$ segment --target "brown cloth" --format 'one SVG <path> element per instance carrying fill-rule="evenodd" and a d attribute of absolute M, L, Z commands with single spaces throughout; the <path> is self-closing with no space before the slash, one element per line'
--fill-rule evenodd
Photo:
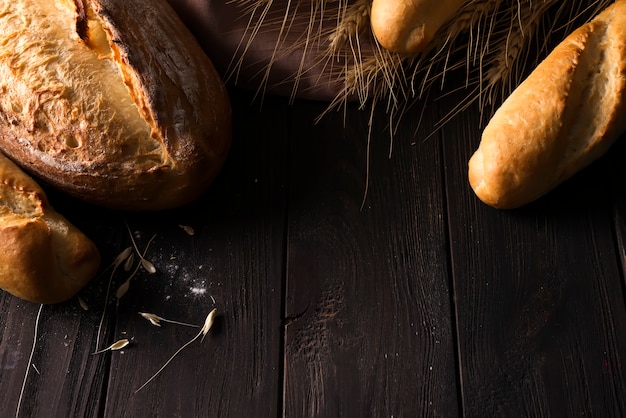
<path fill-rule="evenodd" d="M 250 0 L 262 5 L 253 11 L 247 0 L 167 0 L 196 37 L 224 79 L 228 84 L 254 90 L 264 94 L 275 94 L 315 100 L 330 101 L 340 93 L 343 87 L 340 75 L 346 62 L 351 61 L 345 57 L 329 59 L 327 53 L 329 30 L 338 24 L 338 11 L 331 6 L 334 2 L 325 2 L 330 9 L 311 11 L 315 2 L 302 2 L 283 0 L 267 0 L 268 10 L 264 18 L 260 18 L 264 5 L 259 0 Z M 312 33 L 317 40 L 307 42 L 307 32 Z M 312 12 L 319 17 L 311 25 L 310 18 Z M 263 23 L 260 29 L 255 31 L 255 25 L 262 19 Z M 348 45 L 348 57 L 352 54 Z"/>

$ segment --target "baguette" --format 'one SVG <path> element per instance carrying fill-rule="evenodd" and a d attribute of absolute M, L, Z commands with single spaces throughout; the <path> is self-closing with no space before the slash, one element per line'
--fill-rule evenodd
<path fill-rule="evenodd" d="M 0 240 L 2 244 L 0 255 L 0 288 L 20 298 L 36 303 L 59 303 L 72 297 L 89 282 L 99 268 L 100 256 L 95 244 L 51 207 L 44 192 L 35 181 L 0 153 Z"/>
<path fill-rule="evenodd" d="M 195 199 L 205 192 L 225 161 L 231 140 L 230 107 L 226 90 L 214 67 L 191 34 L 164 0 L 0 0 L 0 149 L 27 171 L 66 192 L 91 203 L 124 210 L 159 210 L 183 205 Z"/>
<path fill-rule="evenodd" d="M 479 147 L 469 161 L 468 174 L 471 187 L 483 202 L 497 208 L 516 208 L 537 199 L 602 155 L 626 129 L 626 0 L 617 0 L 590 22 L 578 28 L 553 50 L 549 55 L 507 99 L 497 111 L 484 130 Z"/>
<path fill-rule="evenodd" d="M 387 50 L 407 55 L 421 52 L 430 42 L 439 28 L 453 17 L 466 0 L 373 0 L 372 4 L 370 21 L 372 30 L 379 43 Z"/>

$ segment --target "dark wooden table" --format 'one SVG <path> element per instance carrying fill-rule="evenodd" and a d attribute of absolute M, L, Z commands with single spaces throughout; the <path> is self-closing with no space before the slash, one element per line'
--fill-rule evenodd
<path fill-rule="evenodd" d="M 624 272 L 626 229 L 626 146 L 618 143 L 609 154 L 542 199 L 519 210 L 497 211 L 477 201 L 467 183 L 466 165 L 480 138 L 479 110 L 475 105 L 425 140 L 456 98 L 425 103 L 423 121 L 418 127 L 416 114 L 407 115 L 398 128 L 389 158 L 390 142 L 384 112 L 376 113 L 371 145 L 369 183 L 366 177 L 368 113 L 351 107 L 313 122 L 326 105 L 266 97 L 262 105 L 249 93 L 233 90 L 234 147 L 227 165 L 210 191 L 198 203 L 165 213 L 120 213 L 89 206 L 50 190 L 50 198 L 56 208 L 94 239 L 103 253 L 103 272 L 80 295 L 90 310 L 82 309 L 77 300 L 41 309 L 34 339 L 39 306 L 0 293 L 0 417 L 14 417 L 27 371 L 19 416 L 46 417 L 416 417 L 525 417 L 626 416 L 626 321 Z M 139 269 L 127 294 L 117 301 L 113 293 L 129 274 L 118 268 L 106 297 L 113 259 L 131 243 L 127 224 L 138 247 L 156 267 L 155 275 Z M 135 391 L 199 330 L 166 322 L 156 328 L 137 313 L 146 311 L 168 319 L 201 325 L 211 308 L 217 308 L 216 324 L 206 337 L 187 346 L 145 389 Z M 125 337 L 133 342 L 122 350 L 93 355 L 98 337 L 102 348 Z M 179 225 L 191 226 L 196 233 L 189 235 Z"/>

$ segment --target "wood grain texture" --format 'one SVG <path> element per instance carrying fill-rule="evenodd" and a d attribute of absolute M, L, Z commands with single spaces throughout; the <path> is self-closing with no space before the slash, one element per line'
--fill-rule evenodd
<path fill-rule="evenodd" d="M 445 146 L 450 234 L 464 413 L 468 416 L 571 416 L 594 415 L 623 416 L 626 411 L 626 388 L 621 360 L 626 350 L 626 313 L 611 216 L 611 199 L 607 188 L 597 186 L 606 174 L 595 165 L 535 203 L 515 211 L 496 211 L 479 202 L 466 186 L 467 160 L 478 143 L 479 133 L 474 125 L 478 117 L 469 113 L 462 116 L 460 123 L 445 128 L 443 142 Z"/>
<path fill-rule="evenodd" d="M 87 303 L 89 310 L 85 312 L 76 297 L 62 304 L 44 306 L 41 312 L 36 341 L 34 336 L 38 305 L 22 301 L 8 294 L 2 293 L 0 301 L 0 410 L 0 416 L 18 416 L 16 409 L 19 400 L 21 387 L 25 377 L 31 350 L 35 341 L 32 364 L 28 373 L 19 415 L 37 417 L 99 416 L 104 408 L 108 371 L 110 366 L 108 357 L 92 356 L 98 337 L 106 341 L 110 336 L 114 323 L 109 317 L 101 323 L 101 312 L 106 286 L 105 276 L 98 276 L 78 295 Z M 121 230 L 113 227 L 116 216 L 111 217 L 108 211 L 83 204 L 42 184 L 52 205 L 95 242 L 104 257 L 110 258 L 119 240 Z"/>
<path fill-rule="evenodd" d="M 1 300 L 0 339 L 0 365 L 1 363 L 0 391 L 3 395 L 0 405 L 0 416 L 17 416 L 17 409 L 22 385 L 26 377 L 26 384 L 19 412 L 19 416 L 48 416 L 52 417 L 83 416 L 97 416 L 104 403 L 103 390 L 108 363 L 107 358 L 95 358 L 90 355 L 96 333 L 97 321 L 93 316 L 86 315 L 75 300 L 62 305 L 52 306 L 45 306 L 41 312 L 36 340 L 34 334 L 37 315 L 40 306 L 22 301 L 4 293 Z M 29 358 L 34 341 L 36 342 L 31 364 Z M 106 327 L 102 330 L 106 335 Z"/>
<path fill-rule="evenodd" d="M 447 251 L 439 145 L 437 141 L 411 145 L 413 123 L 405 126 L 391 159 L 384 120 L 378 118 L 372 138 L 370 184 L 365 207 L 360 207 L 366 189 L 367 114 L 350 109 L 345 117 L 348 123 L 339 131 L 342 115 L 333 115 L 291 139 L 286 304 L 285 367 L 285 416 L 455 416 L 457 412 L 457 387 L 448 282 Z M 303 121 L 296 119 L 291 123 L 304 125 Z"/>
<path fill-rule="evenodd" d="M 626 415 L 626 333 L 626 255 L 625 141 L 607 156 L 536 203 L 514 211 L 496 211 L 477 201 L 467 183 L 467 160 L 478 143 L 479 115 L 474 106 L 426 141 L 434 122 L 459 98 L 453 95 L 425 107 L 422 127 L 408 117 L 400 124 L 390 159 L 385 114 L 377 114 L 372 137 L 370 183 L 365 207 L 360 208 L 366 185 L 367 113 L 351 108 L 313 123 L 325 105 L 266 98 L 260 111 L 249 93 L 233 91 L 235 138 L 232 156 L 214 186 L 200 201 L 179 210 L 147 214 L 115 212 L 86 205 L 48 189 L 53 206 L 93 238 L 103 254 L 103 272 L 80 295 L 91 308 L 84 312 L 75 301 L 43 308 L 33 362 L 28 377 L 20 416 L 47 417 L 88 416 L 350 417 L 354 416 L 435 417 Z M 38 307 L 3 293 L 0 297 L 0 416 L 14 416 L 33 341 L 34 323 Z M 110 275 L 106 267 L 131 241 L 131 235 L 142 252 L 154 235 L 145 255 L 157 268 L 155 275 L 139 270 L 119 304 L 110 291 L 99 348 L 126 337 L 133 343 L 122 351 L 93 355 Z M 198 329 L 164 323 L 157 328 L 138 315 L 138 310 L 200 325 L 211 308 L 218 308 L 218 319 L 207 337 L 188 346 L 165 370 L 139 393 L 134 393 L 175 351 L 196 335 Z M 110 288 L 114 292 L 129 273 L 118 271 Z M 195 235 L 188 235 L 180 225 L 192 226 Z"/>
<path fill-rule="evenodd" d="M 133 230 L 139 230 L 143 242 L 155 233 L 154 253 L 148 253 L 158 272 L 153 276 L 141 275 L 119 305 L 116 327 L 117 336 L 136 336 L 135 347 L 125 355 L 112 355 L 106 417 L 133 416 L 276 416 L 279 408 L 281 353 L 281 317 L 284 223 L 286 207 L 284 181 L 285 135 L 280 131 L 285 124 L 286 101 L 267 102 L 268 111 L 261 112 L 248 106 L 249 95 L 234 105 L 235 146 L 223 175 L 204 198 L 185 209 L 151 216 L 139 215 L 132 219 Z M 197 341 L 186 349 L 153 381 L 140 392 L 134 392 L 183 345 L 197 334 L 198 330 L 167 324 L 155 328 L 138 315 L 138 311 L 153 313 L 169 319 L 202 325 L 205 317 L 214 306 L 219 310 L 214 327 L 203 341 Z M 188 236 L 178 225 L 190 225 L 195 231 L 194 236 Z M 276 128 L 259 130 L 259 126 Z"/>

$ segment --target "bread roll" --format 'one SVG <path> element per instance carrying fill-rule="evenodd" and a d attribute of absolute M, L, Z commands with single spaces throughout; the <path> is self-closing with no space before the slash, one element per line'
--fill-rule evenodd
<path fill-rule="evenodd" d="M 89 202 L 117 209 L 140 210 L 157 210 L 183 205 L 203 194 L 224 163 L 230 144 L 230 107 L 226 90 L 208 58 L 165 0 L 0 0 L 0 149 L 29 172 L 64 191 Z"/>
<path fill-rule="evenodd" d="M 626 0 L 618 0 L 589 23 L 578 28 L 553 50 L 550 54 L 508 98 L 498 110 L 484 130 L 479 147 L 469 162 L 469 181 L 477 196 L 486 203 L 497 208 L 515 208 L 537 199 L 606 152 L 609 147 L 626 129 Z"/>
<path fill-rule="evenodd" d="M 35 181 L 0 153 L 0 240 L 2 247 L 0 254 L 0 288 L 20 298 L 37 303 L 57 303 L 69 299 L 87 284 L 96 273 L 100 262 L 99 252 L 93 242 L 51 208 L 43 191 Z"/>
<path fill-rule="evenodd" d="M 415 54 L 420 52 L 430 43 L 438 29 L 451 19 L 466 0 L 373 0 L 370 19 L 372 29 L 378 41 L 385 49 L 403 54 Z"/>

